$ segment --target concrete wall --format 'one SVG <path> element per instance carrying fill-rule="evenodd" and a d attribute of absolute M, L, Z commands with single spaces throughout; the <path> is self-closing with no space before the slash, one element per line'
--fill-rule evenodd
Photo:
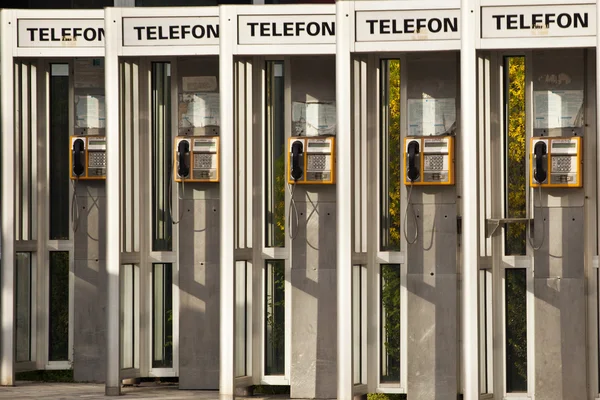
<path fill-rule="evenodd" d="M 291 398 L 336 398 L 337 390 L 337 375 L 336 360 L 337 354 L 336 313 L 336 219 L 335 186 L 312 186 L 296 186 L 295 196 L 299 217 L 299 224 L 296 237 L 291 243 L 291 282 L 292 286 L 291 327 L 287 332 L 292 335 L 290 371 Z M 335 57 L 293 57 L 291 67 L 291 101 L 335 101 Z"/>
<path fill-rule="evenodd" d="M 219 184 L 185 183 L 185 200 L 180 201 L 182 215 L 180 223 L 173 228 L 179 230 L 179 286 L 180 294 L 179 327 L 179 376 L 181 389 L 219 389 L 219 289 L 220 279 L 219 256 L 219 218 L 220 217 Z M 215 56 L 208 58 L 178 58 L 178 93 L 182 92 L 182 76 L 214 76 L 218 78 L 218 60 Z"/>
<path fill-rule="evenodd" d="M 74 381 L 84 381 L 103 382 L 105 378 L 106 362 L 106 282 L 107 278 L 105 254 L 106 238 L 105 232 L 106 210 L 106 202 L 105 185 L 103 181 L 80 181 L 77 186 L 77 196 L 79 204 L 80 221 L 78 230 L 74 234 L 74 278 L 73 357 Z"/>

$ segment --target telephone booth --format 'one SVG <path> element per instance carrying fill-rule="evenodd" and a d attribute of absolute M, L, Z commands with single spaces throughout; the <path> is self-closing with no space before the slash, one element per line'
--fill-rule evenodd
<path fill-rule="evenodd" d="M 461 230 L 465 221 L 464 177 L 457 173 L 463 161 L 463 142 L 474 137 L 460 117 L 466 94 L 459 78 L 462 65 L 460 50 L 464 32 L 460 1 L 387 2 L 349 1 L 337 3 L 337 20 L 338 158 L 338 337 L 338 398 L 345 398 L 366 393 L 406 393 L 408 398 L 453 398 L 461 392 L 460 365 L 460 325 L 459 280 L 465 265 L 461 255 Z"/>
<path fill-rule="evenodd" d="M 478 178 L 479 216 L 479 328 L 480 392 L 492 394 L 496 398 L 585 399 L 598 397 L 598 382 L 597 157 L 596 4 L 585 1 L 575 5 L 555 1 L 515 3 L 503 1 L 485 1 L 477 12 L 477 121 Z"/>
<path fill-rule="evenodd" d="M 139 377 L 178 377 L 181 389 L 217 389 L 219 385 L 219 285 L 220 280 L 219 243 L 219 220 L 222 216 L 219 162 L 222 157 L 219 64 L 219 11 L 217 7 L 167 8 L 111 8 L 106 10 L 106 55 L 108 173 L 107 246 L 107 264 L 109 301 L 107 309 L 109 347 L 122 350 L 108 357 L 106 394 L 119 394 L 121 379 Z"/>
<path fill-rule="evenodd" d="M 68 369 L 75 364 L 74 380 L 103 381 L 106 352 L 104 308 L 107 300 L 104 250 L 107 239 L 101 223 L 106 218 L 105 159 L 104 15 L 103 11 L 57 11 L 1 10 L 2 192 L 2 333 L 2 385 L 14 385 L 15 372 L 42 369 Z M 79 150 L 75 153 L 71 144 L 76 141 Z"/>
<path fill-rule="evenodd" d="M 338 130 L 336 126 L 335 5 L 273 5 L 221 7 L 221 84 L 229 96 L 223 96 L 222 110 L 228 110 L 229 119 L 222 126 L 223 158 L 230 162 L 222 165 L 223 189 L 222 208 L 236 211 L 222 216 L 221 260 L 222 276 L 221 331 L 235 336 L 222 336 L 221 349 L 221 395 L 232 395 L 235 388 L 253 385 L 289 385 L 292 398 L 336 398 L 336 337 L 333 325 L 336 313 L 336 241 L 335 148 Z M 249 298 L 244 299 L 243 293 L 251 293 Z M 236 357 L 230 359 L 232 348 Z"/>

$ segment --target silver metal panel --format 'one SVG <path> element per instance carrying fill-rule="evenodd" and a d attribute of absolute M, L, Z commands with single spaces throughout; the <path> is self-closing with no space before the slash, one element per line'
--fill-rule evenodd
<path fill-rule="evenodd" d="M 534 279 L 535 307 L 535 388 L 536 398 L 547 400 L 577 400 L 586 398 L 587 375 L 586 370 L 586 316 L 585 283 L 583 279 L 569 279 L 551 278 L 551 279 Z"/>
<path fill-rule="evenodd" d="M 544 243 L 541 249 L 536 252 L 534 260 L 535 274 L 536 278 L 550 278 L 559 277 L 584 279 L 584 215 L 582 206 L 577 208 L 552 208 L 536 209 L 535 217 L 534 244 L 538 245 L 541 241 L 542 227 L 544 231 Z M 542 216 L 545 220 L 545 225 L 542 221 Z"/>
<path fill-rule="evenodd" d="M 422 274 L 428 276 L 432 274 L 457 274 L 457 261 L 456 250 L 458 245 L 457 240 L 457 207 L 453 204 L 424 205 L 416 203 L 413 208 L 417 216 L 418 239 L 416 243 L 407 247 L 407 260 L 408 274 Z M 407 221 L 408 225 L 407 230 L 411 239 L 415 228 L 412 212 L 409 206 Z"/>
<path fill-rule="evenodd" d="M 409 398 L 422 399 L 455 399 L 458 391 L 458 358 L 459 354 L 458 343 L 458 334 L 457 275 L 435 275 L 407 274 L 408 301 L 407 352 L 408 372 L 407 393 Z"/>
<path fill-rule="evenodd" d="M 186 200 L 181 202 L 183 213 L 179 227 L 179 279 L 180 299 L 179 322 L 179 388 L 184 389 L 218 389 L 219 385 L 219 284 L 220 280 L 219 257 L 219 200 Z"/>
<path fill-rule="evenodd" d="M 104 260 L 76 260 L 74 264 L 74 315 L 73 322 L 74 326 L 73 345 L 74 349 L 73 353 L 74 381 L 104 382 L 106 374 L 106 317 L 107 283 L 106 264 Z"/>

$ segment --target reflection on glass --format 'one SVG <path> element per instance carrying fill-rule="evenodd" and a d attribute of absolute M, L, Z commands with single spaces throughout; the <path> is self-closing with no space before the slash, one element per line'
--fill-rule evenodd
<path fill-rule="evenodd" d="M 526 218 L 526 150 L 525 137 L 526 133 L 525 108 L 525 87 L 525 57 L 505 57 L 506 91 L 507 112 L 505 125 L 507 130 L 506 135 L 506 217 L 511 218 Z M 526 255 L 526 223 L 515 223 L 507 225 L 505 237 L 506 242 L 505 249 L 506 255 Z"/>
<path fill-rule="evenodd" d="M 401 147 L 400 116 L 400 60 L 383 60 L 381 66 L 381 133 L 381 179 L 380 183 L 381 203 L 381 251 L 400 251 L 401 229 L 400 203 L 401 185 L 401 158 L 403 153 Z"/>
<path fill-rule="evenodd" d="M 173 296 L 172 264 L 153 264 L 152 284 L 153 288 L 153 308 L 152 319 L 153 329 L 153 349 L 152 368 L 169 368 L 173 367 Z"/>
<path fill-rule="evenodd" d="M 284 120 L 284 64 L 280 61 L 267 61 L 266 66 L 266 136 L 267 149 L 266 156 L 266 243 L 266 247 L 285 247 L 285 154 L 284 141 L 285 137 Z"/>
<path fill-rule="evenodd" d="M 69 75 L 68 64 L 51 64 L 52 72 L 50 77 L 49 112 L 50 133 L 49 148 L 49 195 L 50 240 L 68 240 L 70 231 L 69 201 L 65 201 L 69 196 L 70 173 L 69 158 L 69 133 L 70 129 L 69 112 Z"/>
<path fill-rule="evenodd" d="M 134 368 L 134 301 L 135 296 L 134 265 L 130 264 L 126 264 L 121 267 L 121 285 L 120 289 L 121 293 L 121 341 L 122 345 L 121 358 L 121 368 Z"/>
<path fill-rule="evenodd" d="M 49 254 L 49 267 L 50 271 L 49 290 L 50 294 L 49 315 L 49 351 L 48 357 L 49 361 L 67 361 L 69 356 L 68 349 L 69 307 L 69 251 L 51 251 Z"/>
<path fill-rule="evenodd" d="M 380 353 L 381 361 L 381 374 L 380 379 L 381 383 L 400 383 L 400 269 L 400 265 L 396 264 L 390 264 L 388 265 L 381 265 L 380 300 L 381 308 L 380 333 L 381 349 Z"/>
<path fill-rule="evenodd" d="M 235 318 L 235 336 L 236 344 L 235 349 L 236 355 L 236 377 L 246 376 L 246 355 L 247 351 L 246 347 L 247 329 L 247 315 L 246 311 L 247 303 L 247 278 L 246 261 L 236 261 L 235 288 L 236 309 Z"/>
<path fill-rule="evenodd" d="M 508 393 L 513 392 L 527 392 L 527 321 L 526 298 L 526 269 L 506 269 L 505 274 L 505 289 L 506 361 L 506 390 Z"/>
<path fill-rule="evenodd" d="M 354 384 L 359 384 L 363 382 L 361 376 L 362 374 L 361 355 L 362 349 L 362 309 L 362 296 L 361 265 L 353 265 L 352 287 L 352 306 L 353 352 L 353 376 Z"/>
<path fill-rule="evenodd" d="M 16 305 L 16 344 L 15 342 L 16 350 L 16 362 L 31 361 L 31 289 L 31 253 L 25 252 L 16 252 L 16 287 L 15 299 Z"/>
<path fill-rule="evenodd" d="M 488 357 L 487 350 L 487 336 L 488 332 L 487 319 L 487 276 L 488 272 L 485 270 L 480 270 L 479 273 L 479 350 L 480 354 L 479 361 L 480 380 L 479 378 L 480 392 L 482 394 L 488 393 L 488 388 L 487 371 L 488 373 L 487 362 Z"/>
<path fill-rule="evenodd" d="M 266 261 L 266 282 L 265 337 L 265 375 L 284 375 L 285 371 L 285 268 L 285 262 L 281 260 Z"/>
<path fill-rule="evenodd" d="M 172 223 L 169 208 L 171 192 L 172 153 L 171 138 L 171 84 L 170 63 L 156 62 L 152 64 L 152 118 L 151 122 L 152 132 L 152 219 L 153 232 L 152 251 L 172 251 Z"/>

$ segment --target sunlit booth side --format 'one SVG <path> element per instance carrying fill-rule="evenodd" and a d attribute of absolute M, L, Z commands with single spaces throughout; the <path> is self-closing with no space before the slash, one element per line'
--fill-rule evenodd
<path fill-rule="evenodd" d="M 121 379 L 141 376 L 178 377 L 181 389 L 219 389 L 219 295 L 220 267 L 219 218 L 223 215 L 220 201 L 221 125 L 219 69 L 219 11 L 217 7 L 173 8 L 110 8 L 106 10 L 107 122 L 108 166 L 107 185 L 109 204 L 106 217 L 107 227 L 108 291 L 111 295 L 108 305 L 108 348 L 122 350 L 109 354 L 106 387 L 107 394 L 119 394 Z"/>
<path fill-rule="evenodd" d="M 2 182 L 2 333 L 2 354 L 1 385 L 13 385 L 15 372 L 40 369 L 74 369 L 74 379 L 87 381 L 104 381 L 105 351 L 106 264 L 104 254 L 106 236 L 102 223 L 106 216 L 105 167 L 104 11 L 1 10 L 1 26 Z M 78 141 L 76 160 L 72 158 L 74 141 Z"/>
<path fill-rule="evenodd" d="M 459 116 L 461 102 L 459 80 L 462 21 L 459 1 L 395 2 L 350 1 L 337 3 L 337 107 L 338 227 L 338 399 L 367 392 L 406 393 L 409 398 L 454 397 L 460 392 L 459 365 L 459 311 L 458 307 L 460 207 L 461 179 L 455 172 L 462 161 L 459 149 L 464 136 Z"/>
<path fill-rule="evenodd" d="M 477 69 L 477 125 L 479 228 L 479 378 L 480 392 L 498 398 L 505 396 L 534 396 L 541 399 L 588 398 L 598 398 L 598 330 L 597 209 L 597 123 L 596 54 L 597 11 L 595 2 L 585 1 L 574 4 L 552 1 L 521 3 L 484 0 L 478 10 Z"/>
<path fill-rule="evenodd" d="M 336 246 L 335 149 L 338 130 L 336 126 L 335 57 L 335 5 L 274 6 L 221 7 L 221 84 L 233 97 L 222 97 L 222 109 L 234 110 L 233 119 L 222 125 L 223 158 L 231 163 L 222 169 L 223 182 L 228 181 L 228 198 L 222 197 L 223 207 L 235 211 L 226 217 L 229 241 L 222 244 L 222 266 L 228 269 L 235 265 L 235 321 L 227 319 L 220 329 L 235 330 L 235 385 L 239 387 L 251 384 L 288 385 L 293 398 L 336 398 L 336 337 L 333 323 L 336 313 Z M 252 325 L 244 332 L 244 308 L 251 312 Z M 233 382 L 222 382 L 221 393 L 230 394 Z M 251 290 L 244 300 L 244 281 Z M 251 298 L 252 310 L 246 305 Z"/>

